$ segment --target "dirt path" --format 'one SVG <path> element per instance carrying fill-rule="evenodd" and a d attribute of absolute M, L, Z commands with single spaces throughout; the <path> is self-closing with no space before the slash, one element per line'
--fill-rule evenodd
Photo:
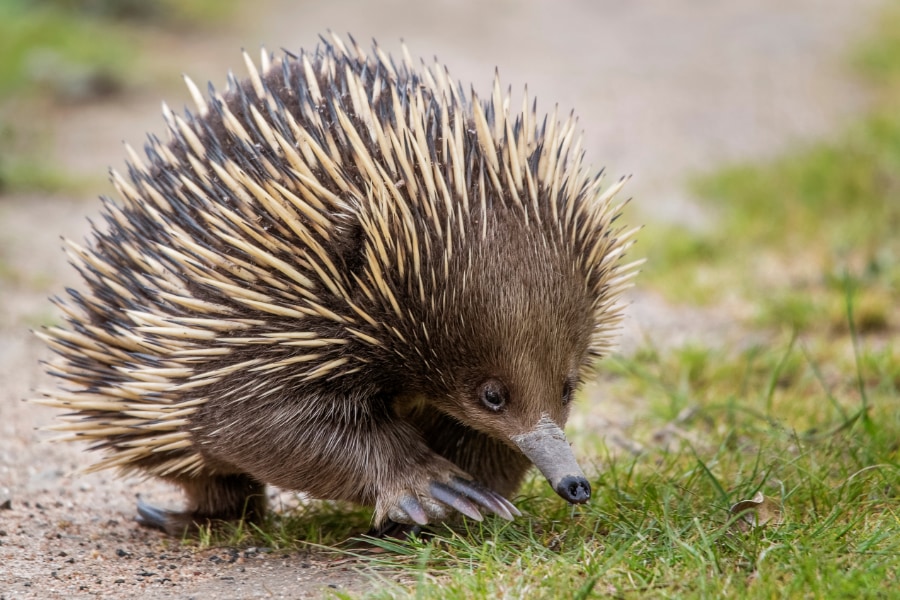
<path fill-rule="evenodd" d="M 840 65 L 849 42 L 863 31 L 879 1 L 803 0 L 787 3 L 765 0 L 722 3 L 676 0 L 635 3 L 608 2 L 554 3 L 533 0 L 516 3 L 446 2 L 442 3 L 394 2 L 386 12 L 362 3 L 337 1 L 299 8 L 286 0 L 273 0 L 243 17 L 233 31 L 214 36 L 159 36 L 156 66 L 168 78 L 116 102 L 71 108 L 49 116 L 57 141 L 51 157 L 79 174 L 103 174 L 109 165 L 121 166 L 121 139 L 139 147 L 145 131 L 162 131 L 158 108 L 161 97 L 177 108 L 187 101 L 177 76 L 182 72 L 221 85 L 229 65 L 240 71 L 238 48 L 310 46 L 325 28 L 353 32 L 361 42 L 375 36 L 392 51 L 404 37 L 414 55 L 439 55 L 459 78 L 487 91 L 495 64 L 515 91 L 526 83 L 545 109 L 554 101 L 579 113 L 589 157 L 613 174 L 635 173 L 632 193 L 642 211 L 657 218 L 695 222 L 702 218 L 685 192 L 684 179 L 692 171 L 739 159 L 771 155 L 795 140 L 819 136 L 838 126 L 861 108 L 865 99 Z M 79 447 L 37 443 L 49 437 L 33 428 L 51 422 L 54 412 L 20 402 L 33 388 L 48 384 L 36 361 L 47 354 L 27 330 L 53 317 L 45 297 L 76 281 L 59 248 L 59 235 L 80 239 L 88 230 L 84 217 L 98 210 L 92 194 L 84 198 L 25 196 L 0 198 L 0 263 L 8 269 L 0 284 L 0 598 L 121 597 L 317 597 L 331 587 L 365 590 L 368 582 L 345 563 L 329 563 L 298 554 L 214 551 L 196 553 L 132 523 L 136 492 L 160 503 L 177 504 L 178 497 L 159 483 L 117 479 L 110 473 L 80 475 L 74 472 L 92 461 Z M 668 306 L 655 296 L 637 293 L 623 343 L 629 349 L 645 337 L 660 345 L 698 337 L 727 343 L 728 314 Z"/>

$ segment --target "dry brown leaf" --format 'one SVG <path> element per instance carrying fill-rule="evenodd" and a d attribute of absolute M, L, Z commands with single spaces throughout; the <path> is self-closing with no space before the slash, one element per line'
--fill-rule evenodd
<path fill-rule="evenodd" d="M 732 523 L 743 532 L 768 525 L 781 525 L 783 521 L 783 515 L 780 504 L 774 500 L 764 496 L 762 492 L 757 492 L 752 499 L 740 501 L 729 508 L 730 515 L 739 517 Z"/>

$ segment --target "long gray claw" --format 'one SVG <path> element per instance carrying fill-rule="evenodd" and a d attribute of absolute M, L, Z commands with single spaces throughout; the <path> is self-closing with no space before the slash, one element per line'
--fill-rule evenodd
<path fill-rule="evenodd" d="M 137 505 L 137 509 L 138 515 L 135 521 L 144 526 L 159 529 L 165 531 L 170 518 L 171 512 L 146 503 L 139 497 Z"/>
<path fill-rule="evenodd" d="M 164 509 L 145 503 L 142 499 L 138 498 L 137 510 L 138 514 L 136 521 L 143 526 L 160 530 L 172 536 L 182 536 L 196 527 L 189 513 L 175 512 Z"/>
<path fill-rule="evenodd" d="M 481 522 L 483 518 L 475 505 L 470 501 L 466 497 L 463 493 L 455 490 L 447 485 L 437 482 L 432 482 L 430 486 L 431 495 L 437 500 L 450 506 L 459 512 L 472 519 Z"/>
<path fill-rule="evenodd" d="M 506 520 L 513 521 L 513 515 L 506 505 L 502 502 L 503 498 L 491 490 L 485 488 L 473 481 L 468 481 L 458 478 L 453 478 L 447 483 L 452 489 L 463 494 L 480 505 L 484 508 Z"/>
<path fill-rule="evenodd" d="M 419 525 L 426 525 L 429 521 L 427 514 L 417 499 L 411 496 L 405 496 L 400 500 L 399 505 L 414 522 Z"/>
<path fill-rule="evenodd" d="M 513 516 L 521 518 L 522 514 L 513 503 L 506 498 L 499 494 L 495 494 L 496 498 L 506 507 Z"/>

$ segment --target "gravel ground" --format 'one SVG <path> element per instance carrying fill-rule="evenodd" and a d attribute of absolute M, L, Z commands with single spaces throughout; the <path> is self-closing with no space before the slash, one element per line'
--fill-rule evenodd
<path fill-rule="evenodd" d="M 270 0 L 247 13 L 227 32 L 194 36 L 159 35 L 154 65 L 167 76 L 162 86 L 148 84 L 118 100 L 61 108 L 46 117 L 57 141 L 47 157 L 79 174 L 93 175 L 122 164 L 121 139 L 141 146 L 144 131 L 162 131 L 157 102 L 164 96 L 173 107 L 186 103 L 186 93 L 173 87 L 181 72 L 221 85 L 229 64 L 240 70 L 239 47 L 295 48 L 314 45 L 317 33 L 329 28 L 352 32 L 361 41 L 374 37 L 394 51 L 403 37 L 414 55 L 439 56 L 457 77 L 487 91 L 495 64 L 515 91 L 526 83 L 545 109 L 557 101 L 565 112 L 575 107 L 585 132 L 588 156 L 613 174 L 635 173 L 630 189 L 640 210 L 654 218 L 702 225 L 707 220 L 691 201 L 683 181 L 691 173 L 741 159 L 771 156 L 790 144 L 834 131 L 864 106 L 865 96 L 841 64 L 848 45 L 865 30 L 880 3 L 876 1 L 744 0 L 725 3 L 700 0 L 523 2 L 388 2 L 381 5 L 337 1 L 304 6 L 285 0 Z M 48 435 L 34 429 L 51 422 L 54 411 L 20 402 L 48 382 L 37 363 L 46 353 L 27 330 L 53 316 L 45 297 L 76 281 L 59 248 L 59 235 L 81 239 L 88 229 L 84 217 L 98 211 L 92 193 L 86 197 L 0 196 L 0 264 L 10 266 L 0 285 L 0 599 L 82 597 L 206 598 L 319 597 L 330 589 L 366 590 L 370 584 L 352 562 L 262 549 L 197 551 L 133 523 L 136 493 L 158 504 L 178 505 L 178 494 L 158 482 L 120 479 L 110 473 L 78 474 L 92 459 L 77 446 L 45 444 Z M 707 311 L 671 306 L 652 294 L 636 292 L 622 341 L 626 351 L 645 339 L 660 345 L 675 345 L 694 339 L 726 345 L 741 342 L 727 307 Z M 592 404 L 605 422 L 616 423 L 616 406 Z"/>

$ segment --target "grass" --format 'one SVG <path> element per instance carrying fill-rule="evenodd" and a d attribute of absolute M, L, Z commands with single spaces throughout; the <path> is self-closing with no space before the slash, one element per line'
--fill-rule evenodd
<path fill-rule="evenodd" d="M 232 15 L 236 5 L 233 1 L 201 0 L 0 0 L 0 97 L 37 91 L 46 94 L 76 95 L 90 92 L 79 89 L 84 86 L 105 86 L 110 92 L 127 80 L 127 72 L 137 58 L 139 49 L 134 42 L 135 32 L 148 25 L 167 28 L 190 28 L 194 30 L 218 23 Z"/>
<path fill-rule="evenodd" d="M 46 164 L 46 155 L 43 151 L 40 110 L 29 112 L 28 107 L 37 101 L 46 106 L 48 98 L 78 100 L 113 92 L 123 84 L 126 68 L 134 58 L 134 52 L 125 34 L 96 19 L 82 18 L 51 6 L 16 0 L 0 0 L 0 110 L 0 165 L 0 192 L 17 191 L 51 192 L 69 188 L 72 178 Z"/>
<path fill-rule="evenodd" d="M 641 397 L 647 406 L 628 434 L 638 440 L 657 440 L 636 456 L 596 443 L 603 462 L 591 480 L 596 495 L 588 505 L 574 509 L 564 504 L 538 476 L 527 484 L 516 502 L 526 515 L 510 524 L 497 519 L 439 531 L 433 539 L 397 541 L 361 538 L 371 513 L 323 503 L 275 517 L 259 529 L 236 528 L 204 538 L 204 544 L 304 548 L 356 557 L 373 583 L 367 598 L 584 598 L 610 595 L 621 598 L 700 598 L 889 597 L 900 583 L 900 410 L 900 357 L 891 346 L 872 344 L 849 325 L 846 334 L 818 337 L 773 334 L 770 343 L 731 353 L 695 345 L 666 352 L 647 347 L 631 357 L 611 359 L 604 384 L 609 397 Z M 729 507 L 760 492 L 783 510 L 783 522 L 756 528 L 738 528 Z M 852 288 L 845 295 L 848 322 L 854 323 Z M 355 597 L 334 591 L 336 598 Z"/>
<path fill-rule="evenodd" d="M 879 22 L 878 34 L 864 43 L 852 60 L 873 85 L 876 105 L 868 115 L 835 139 L 817 143 L 763 164 L 739 164 L 696 179 L 695 189 L 717 217 L 715 228 L 700 233 L 675 227 L 653 226 L 642 239 L 648 259 L 644 280 L 676 301 L 702 305 L 726 302 L 739 303 L 751 313 L 750 325 L 806 330 L 818 327 L 846 331 L 848 325 L 843 310 L 843 291 L 848 283 L 857 288 L 856 326 L 865 332 L 888 332 L 900 326 L 895 309 L 900 286 L 900 201 L 900 114 L 896 110 L 900 97 L 900 11 L 894 7 Z"/>
<path fill-rule="evenodd" d="M 1 0 L 0 6 L 0 94 L 6 96 L 34 86 L 51 85 L 49 80 L 56 75 L 69 73 L 86 77 L 106 78 L 114 81 L 122 78 L 124 69 L 134 57 L 134 49 L 129 45 L 127 35 L 101 20 L 81 17 L 44 3 L 32 4 L 18 0 Z"/>
<path fill-rule="evenodd" d="M 755 309 L 756 325 L 782 325 L 803 330 L 824 322 L 829 327 L 846 327 L 842 307 L 843 289 L 849 279 L 860 290 L 860 325 L 867 330 L 886 330 L 899 324 L 890 322 L 900 280 L 900 236 L 894 235 L 900 226 L 900 204 L 896 200 L 900 191 L 900 115 L 873 115 L 840 138 L 763 165 L 738 165 L 698 180 L 695 188 L 721 216 L 713 231 L 698 233 L 670 227 L 649 232 L 647 279 L 676 301 L 707 304 L 738 298 Z"/>
<path fill-rule="evenodd" d="M 696 180 L 696 188 L 717 215 L 716 228 L 703 232 L 653 226 L 644 230 L 642 251 L 650 257 L 640 285 L 654 288 L 674 300 L 704 305 L 728 302 L 744 315 L 757 343 L 734 350 L 692 345 L 673 349 L 647 348 L 607 361 L 602 390 L 610 402 L 639 403 L 637 419 L 627 434 L 644 445 L 642 453 L 626 453 L 581 430 L 573 433 L 603 459 L 593 478 L 594 499 L 576 510 L 563 504 L 538 477 L 528 482 L 517 501 L 526 516 L 509 524 L 496 519 L 441 531 L 427 540 L 360 540 L 370 513 L 323 506 L 275 518 L 257 531 L 237 530 L 205 542 L 295 548 L 309 546 L 356 557 L 373 582 L 368 598 L 708 598 L 888 598 L 900 587 L 900 354 L 892 342 L 897 329 L 900 288 L 900 112 L 900 10 L 892 10 L 853 61 L 871 79 L 877 102 L 869 115 L 835 139 L 808 146 L 766 164 L 736 165 Z M 729 507 L 760 492 L 781 511 L 781 522 L 740 528 Z"/>
<path fill-rule="evenodd" d="M 173 0 L 0 0 L 0 192 L 19 191 L 53 192 L 78 188 L 78 180 L 47 165 L 44 144 L 33 142 L 44 134 L 40 127 L 53 104 L 95 101 L 117 93 L 128 85 L 130 72 L 139 56 L 139 44 L 134 43 L 149 26 L 195 30 L 206 25 L 220 23 L 231 15 L 236 4 L 232 1 L 200 0 L 177 1 Z"/>

